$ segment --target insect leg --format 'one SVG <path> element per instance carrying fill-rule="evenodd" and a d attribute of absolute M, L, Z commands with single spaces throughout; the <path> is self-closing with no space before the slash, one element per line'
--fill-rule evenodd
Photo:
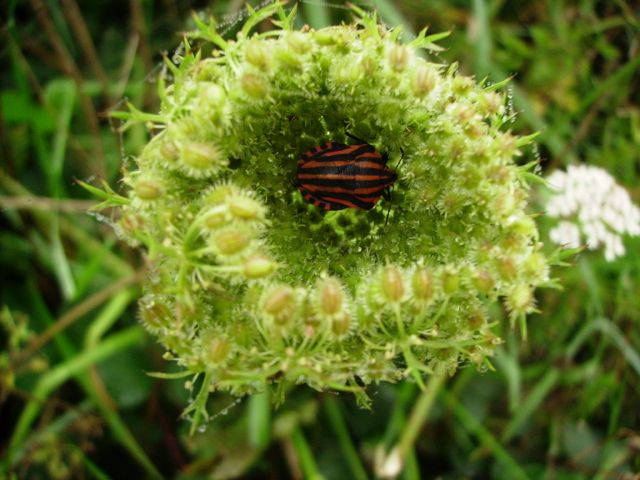
<path fill-rule="evenodd" d="M 346 130 L 345 131 L 345 135 L 363 144 L 368 144 L 370 143 L 360 138 L 353 135 Z"/>

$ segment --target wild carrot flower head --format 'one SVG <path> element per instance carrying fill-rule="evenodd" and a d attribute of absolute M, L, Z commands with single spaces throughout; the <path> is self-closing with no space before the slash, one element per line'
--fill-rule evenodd
<path fill-rule="evenodd" d="M 197 51 L 188 42 L 180 65 L 169 64 L 172 76 L 160 90 L 162 107 L 153 117 L 153 138 L 137 158 L 135 168 L 125 174 L 130 199 L 121 206 L 120 226 L 128 238 L 145 248 L 153 266 L 140 304 L 142 321 L 167 349 L 167 357 L 196 378 L 201 392 L 188 410 L 197 420 L 206 414 L 206 392 L 222 389 L 240 395 L 264 390 L 270 384 L 304 383 L 314 388 L 355 391 L 363 401 L 362 385 L 412 376 L 417 381 L 430 372 L 453 372 L 464 362 L 483 366 L 500 340 L 493 331 L 487 307 L 501 299 L 515 320 L 534 309 L 533 289 L 548 280 L 547 260 L 541 253 L 535 222 L 525 212 L 528 193 L 524 169 L 513 164 L 522 146 L 531 141 L 504 130 L 508 120 L 497 86 L 481 86 L 452 67 L 424 59 L 424 55 L 438 48 L 424 31 L 410 43 L 398 42 L 398 31 L 379 26 L 374 16 L 360 12 L 354 24 L 322 29 L 293 30 L 295 9 L 288 13 L 275 3 L 251 15 L 235 40 L 223 40 L 212 23 L 198 22 L 198 30 L 192 36 L 205 41 Z M 353 143 L 347 132 L 361 138 L 389 157 L 387 166 L 398 174 L 387 198 L 381 198 L 372 209 L 321 210 L 304 199 L 294 184 L 299 155 L 324 142 Z M 252 26 L 274 14 L 277 30 L 251 35 Z M 149 120 L 132 112 L 129 119 Z"/>
<path fill-rule="evenodd" d="M 550 238 L 555 243 L 572 247 L 577 247 L 584 242 L 592 250 L 603 247 L 606 260 L 610 261 L 625 253 L 622 234 L 640 235 L 640 209 L 634 205 L 627 191 L 617 183 L 613 177 L 604 169 L 586 165 L 571 165 L 566 171 L 556 170 L 546 179 L 552 190 L 546 205 L 547 215 L 561 220 L 550 232 Z"/>

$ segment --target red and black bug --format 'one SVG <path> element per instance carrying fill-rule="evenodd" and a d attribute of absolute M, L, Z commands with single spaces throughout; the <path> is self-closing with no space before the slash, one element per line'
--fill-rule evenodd
<path fill-rule="evenodd" d="M 347 135 L 362 143 L 350 145 L 328 141 L 311 149 L 302 155 L 298 163 L 296 175 L 296 185 L 306 201 L 323 210 L 339 210 L 347 208 L 369 210 L 375 206 L 381 196 L 387 198 L 391 187 L 397 178 L 396 173 L 387 167 L 388 153 L 381 154 L 371 145 L 347 133 Z"/>

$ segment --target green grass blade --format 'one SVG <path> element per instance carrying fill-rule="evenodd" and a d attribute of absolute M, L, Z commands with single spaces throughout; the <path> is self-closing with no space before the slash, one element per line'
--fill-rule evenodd
<path fill-rule="evenodd" d="M 72 299 L 76 294 L 76 286 L 69 262 L 66 256 L 62 242 L 59 226 L 58 215 L 54 214 L 54 222 L 50 225 L 51 233 L 51 258 L 52 266 L 64 298 L 68 300 Z"/>
<path fill-rule="evenodd" d="M 307 23 L 312 27 L 316 29 L 327 27 L 331 25 L 331 18 L 328 6 L 323 2 L 317 2 L 313 1 L 306 1 L 302 2 L 302 12 Z"/>
<path fill-rule="evenodd" d="M 77 96 L 76 87 L 73 81 L 68 79 L 54 81 L 48 84 L 45 94 L 46 101 L 54 108 L 57 114 L 55 120 L 56 128 L 48 160 L 48 166 L 42 169 L 48 173 L 49 188 L 52 195 L 57 198 L 61 198 L 65 193 L 65 186 L 63 181 L 62 174 L 65 158 L 65 154 L 69 137 L 70 127 L 73 111 Z"/>
<path fill-rule="evenodd" d="M 60 415 L 45 426 L 39 431 L 35 432 L 26 440 L 16 448 L 13 460 L 16 463 L 20 462 L 26 453 L 48 438 L 62 434 L 67 429 L 70 427 L 84 415 L 92 410 L 92 406 L 89 400 L 85 400 L 74 408 Z"/>
<path fill-rule="evenodd" d="M 620 351 L 631 367 L 635 370 L 638 375 L 640 375 L 640 355 L 626 339 L 624 335 L 616 325 L 608 319 L 602 318 L 597 320 L 596 324 L 600 331 L 610 338 Z"/>
<path fill-rule="evenodd" d="M 596 86 L 585 96 L 575 114 L 579 116 L 585 112 L 597 99 L 609 92 L 614 91 L 619 85 L 626 81 L 636 72 L 640 69 L 640 55 L 636 55 L 633 59 L 628 62 L 606 77 L 601 83 Z"/>
<path fill-rule="evenodd" d="M 471 412 L 467 409 L 451 394 L 445 390 L 441 392 L 444 397 L 445 402 L 459 421 L 462 427 L 474 434 L 483 446 L 494 455 L 496 459 L 501 465 L 504 478 L 524 480 L 529 478 L 518 462 L 509 453 L 502 445 L 500 441 L 493 436 L 485 427 L 480 424 Z"/>
<path fill-rule="evenodd" d="M 101 310 L 91 323 L 85 335 L 85 349 L 90 349 L 97 345 L 100 339 L 108 330 L 121 316 L 126 309 L 137 296 L 135 289 L 129 289 L 117 293 Z"/>
<path fill-rule="evenodd" d="M 518 405 L 520 405 L 522 396 L 522 387 L 521 370 L 517 354 L 517 342 L 512 334 L 509 337 L 507 346 L 512 348 L 499 348 L 494 358 L 498 367 L 498 371 L 504 376 L 508 387 L 509 409 L 512 413 L 516 411 Z"/>
<path fill-rule="evenodd" d="M 249 444 L 254 447 L 261 450 L 267 448 L 271 440 L 271 403 L 269 390 L 258 394 L 251 395 L 247 403 L 248 415 L 248 428 Z"/>
<path fill-rule="evenodd" d="M 410 403 L 414 398 L 417 388 L 415 384 L 405 381 L 395 391 L 395 399 L 393 403 L 393 408 L 387 424 L 384 436 L 384 443 L 389 449 L 394 444 L 404 429 L 406 424 L 406 411 Z"/>
<path fill-rule="evenodd" d="M 80 373 L 92 365 L 120 351 L 140 342 L 144 336 L 142 328 L 135 326 L 114 334 L 91 350 L 82 352 L 58 365 L 41 377 L 33 390 L 33 399 L 26 406 L 20 415 L 8 447 L 5 461 L 7 465 L 11 465 L 16 450 L 23 442 L 27 435 L 30 427 L 40 411 L 41 403 L 47 399 L 54 390 L 71 377 Z"/>
<path fill-rule="evenodd" d="M 491 60 L 492 38 L 487 7 L 485 0 L 473 0 L 473 16 L 475 29 L 473 29 L 474 66 L 477 77 L 483 77 L 489 74 L 491 70 Z"/>
<path fill-rule="evenodd" d="M 82 462 L 86 468 L 88 473 L 94 478 L 98 480 L 109 480 L 112 478 L 108 474 L 101 469 L 85 455 L 83 453 L 82 458 Z"/>
<path fill-rule="evenodd" d="M 100 283 L 98 278 L 107 267 L 105 264 L 106 258 L 106 252 L 110 250 L 116 241 L 112 239 L 105 239 L 105 244 L 103 250 L 87 256 L 80 268 L 76 267 L 76 273 L 75 277 L 76 285 L 76 296 L 71 300 L 75 302 L 89 295 L 89 289 L 94 285 Z"/>
<path fill-rule="evenodd" d="M 98 404 L 100 412 L 116 438 L 137 461 L 143 467 L 149 478 L 159 479 L 163 478 L 153 463 L 142 448 L 118 413 L 102 403 Z M 142 330 L 137 330 L 137 327 L 130 327 L 126 332 L 130 330 L 137 331 L 140 338 L 143 338 Z M 102 345 L 117 334 L 112 335 L 99 345 Z"/>
<path fill-rule="evenodd" d="M 509 442 L 520 430 L 525 423 L 540 406 L 545 399 L 558 382 L 561 373 L 556 369 L 552 367 L 546 374 L 533 388 L 529 394 L 525 399 L 518 407 L 515 411 L 515 413 L 505 428 L 502 435 L 501 439 L 503 443 Z"/>
<path fill-rule="evenodd" d="M 403 30 L 400 35 L 404 41 L 409 42 L 417 36 L 415 30 L 411 27 L 411 23 L 398 8 L 396 3 L 390 0 L 372 0 L 372 4 L 376 7 L 380 14 L 380 18 L 391 27 L 402 26 Z"/>
<path fill-rule="evenodd" d="M 347 426 L 338 401 L 334 398 L 330 396 L 325 396 L 323 403 L 323 408 L 335 435 L 337 438 L 341 453 L 343 458 L 347 464 L 351 473 L 351 478 L 358 480 L 366 480 L 368 476 L 349 434 Z"/>
<path fill-rule="evenodd" d="M 296 426 L 291 435 L 291 441 L 295 450 L 299 463 L 305 479 L 314 480 L 319 480 L 324 478 L 319 471 L 310 447 L 300 427 Z"/>
<path fill-rule="evenodd" d="M 37 221 L 40 230 L 45 231 L 57 219 L 62 234 L 84 250 L 86 254 L 105 254 L 105 266 L 112 272 L 118 276 L 125 276 L 130 275 L 133 271 L 132 267 L 125 261 L 117 255 L 105 248 L 104 244 L 95 238 L 93 234 L 80 227 L 77 222 L 73 221 L 57 212 L 45 210 L 33 210 L 31 213 Z M 8 193 L 19 196 L 30 197 L 34 195 L 25 187 L 1 170 L 0 171 L 0 184 Z"/>

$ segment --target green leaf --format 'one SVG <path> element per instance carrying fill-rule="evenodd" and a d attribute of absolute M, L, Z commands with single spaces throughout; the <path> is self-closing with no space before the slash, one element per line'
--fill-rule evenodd
<path fill-rule="evenodd" d="M 560 371 L 554 368 L 548 371 L 545 375 L 533 388 L 528 394 L 523 402 L 517 408 L 513 416 L 505 428 L 501 438 L 501 442 L 507 443 L 519 433 L 521 433 L 524 426 L 527 421 L 531 420 L 532 415 L 539 410 L 543 402 L 547 397 L 558 382 L 560 378 Z"/>
<path fill-rule="evenodd" d="M 484 88 L 485 91 L 494 91 L 498 90 L 503 87 L 511 81 L 515 76 L 516 75 L 511 75 L 498 82 L 490 84 L 485 87 Z"/>
<path fill-rule="evenodd" d="M 185 371 L 175 372 L 145 372 L 148 376 L 161 379 L 178 379 L 187 377 L 193 375 L 193 372 L 186 370 Z"/>
<path fill-rule="evenodd" d="M 440 33 L 430 35 L 426 35 L 428 28 L 427 26 L 422 30 L 421 30 L 417 37 L 408 44 L 415 48 L 421 48 L 432 51 L 437 52 L 445 50 L 434 42 L 436 42 L 443 39 L 448 37 L 450 35 L 451 31 L 440 32 Z"/>
<path fill-rule="evenodd" d="M 252 29 L 261 22 L 277 13 L 282 8 L 282 4 L 280 1 L 276 1 L 258 10 L 254 10 L 248 3 L 246 7 L 250 14 L 249 18 L 245 22 L 241 30 L 243 36 L 248 36 Z"/>
<path fill-rule="evenodd" d="M 208 23 L 203 21 L 196 12 L 193 12 L 192 17 L 198 29 L 198 31 L 191 32 L 187 35 L 193 38 L 200 38 L 208 40 L 221 49 L 226 50 L 228 45 L 226 41 L 219 35 L 216 29 L 217 25 L 213 17 L 209 17 Z"/>
<path fill-rule="evenodd" d="M 527 136 L 518 137 L 516 141 L 516 146 L 518 147 L 522 147 L 529 144 L 533 142 L 533 140 L 539 136 L 541 132 L 537 131 Z"/>
<path fill-rule="evenodd" d="M 141 404 L 148 398 L 152 385 L 152 380 L 144 372 L 144 358 L 140 351 L 127 350 L 119 352 L 97 365 L 98 370 L 110 394 L 120 408 L 133 408 Z"/>
<path fill-rule="evenodd" d="M 128 121 L 121 127 L 121 131 L 125 131 L 133 125 L 140 123 L 147 123 L 147 122 L 163 124 L 167 123 L 167 120 L 165 116 L 158 114 L 147 113 L 138 109 L 129 102 L 125 102 L 130 111 L 114 111 L 109 113 L 110 117 Z"/>
<path fill-rule="evenodd" d="M 297 13 L 298 4 L 296 2 L 287 14 L 284 8 L 280 8 L 277 13 L 279 20 L 273 20 L 274 25 L 283 30 L 288 31 L 293 30 Z"/>
<path fill-rule="evenodd" d="M 129 205 L 131 200 L 118 194 L 114 191 L 106 181 L 102 180 L 102 185 L 104 190 L 100 189 L 80 180 L 76 179 L 76 183 L 89 192 L 104 201 L 92 208 L 92 210 L 98 210 L 117 205 Z"/>
<path fill-rule="evenodd" d="M 41 132 L 49 132 L 53 130 L 55 125 L 54 120 L 48 111 L 40 106 L 33 103 L 29 97 L 17 90 L 5 90 L 0 93 L 0 105 L 2 108 L 2 117 L 8 125 L 16 125 L 28 123 Z"/>

